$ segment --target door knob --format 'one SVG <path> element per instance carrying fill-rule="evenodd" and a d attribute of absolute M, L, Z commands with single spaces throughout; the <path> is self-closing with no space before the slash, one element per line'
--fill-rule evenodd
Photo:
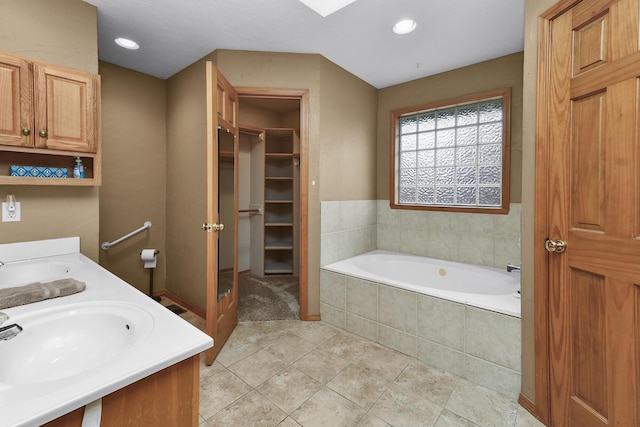
<path fill-rule="evenodd" d="M 46 130 L 41 130 L 39 133 L 40 136 L 44 138 L 45 136 L 46 138 L 48 134 Z"/>
<path fill-rule="evenodd" d="M 202 225 L 202 229 L 207 232 L 218 231 L 222 231 L 224 228 L 224 224 L 220 223 L 212 223 L 214 224 L 209 223 L 205 223 Z"/>
<path fill-rule="evenodd" d="M 544 244 L 545 248 L 548 252 L 563 253 L 566 249 L 566 244 L 563 240 L 559 239 L 554 241 L 549 239 L 547 239 Z"/>

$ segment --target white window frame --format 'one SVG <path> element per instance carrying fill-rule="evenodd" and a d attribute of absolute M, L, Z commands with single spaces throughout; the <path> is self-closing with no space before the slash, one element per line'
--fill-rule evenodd
<path fill-rule="evenodd" d="M 402 209 L 425 210 L 461 212 L 507 214 L 509 210 L 509 196 L 510 186 L 509 182 L 510 166 L 510 116 L 511 88 L 507 88 L 499 90 L 477 94 L 425 105 L 392 111 L 391 116 L 391 127 L 392 135 L 391 139 L 390 196 L 390 205 L 392 209 Z M 470 105 L 478 104 L 497 99 L 502 99 L 502 119 L 501 186 L 500 204 L 495 206 L 443 204 L 417 204 L 399 203 L 400 181 L 399 175 L 400 151 L 400 138 L 401 134 L 400 121 L 403 117 L 458 108 Z M 456 142 L 454 147 L 459 147 Z M 457 125 L 451 129 L 457 129 Z"/>

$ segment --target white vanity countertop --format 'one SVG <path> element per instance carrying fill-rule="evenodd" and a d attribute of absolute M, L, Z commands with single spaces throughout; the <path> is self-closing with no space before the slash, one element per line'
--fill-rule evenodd
<path fill-rule="evenodd" d="M 5 385 L 0 377 L 0 427 L 11 426 L 31 426 L 43 424 L 181 361 L 198 354 L 213 345 L 213 339 L 133 287 L 109 272 L 79 252 L 79 237 L 44 241 L 0 245 L 0 260 L 6 263 L 27 259 L 42 258 L 82 264 L 64 276 L 76 279 L 86 283 L 86 290 L 75 294 L 2 310 L 0 310 L 11 317 L 4 326 L 14 323 L 20 324 L 20 318 L 35 312 L 65 305 L 107 302 L 134 304 L 150 314 L 153 319 L 153 329 L 148 337 L 141 342 L 135 351 L 125 352 L 106 365 L 70 377 L 33 384 Z M 4 345 L 10 344 L 12 340 L 0 342 L 0 353 Z"/>

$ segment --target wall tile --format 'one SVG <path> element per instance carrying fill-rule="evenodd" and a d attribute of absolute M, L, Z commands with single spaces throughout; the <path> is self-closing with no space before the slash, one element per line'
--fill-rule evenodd
<path fill-rule="evenodd" d="M 512 399 L 517 400 L 520 392 L 521 382 L 521 374 L 518 372 L 466 354 L 465 359 L 465 378 L 483 386 L 503 394 Z"/>
<path fill-rule="evenodd" d="M 371 320 L 378 321 L 378 284 L 352 277 L 346 277 L 346 311 Z"/>
<path fill-rule="evenodd" d="M 463 377 L 465 372 L 465 356 L 463 353 L 453 349 L 424 339 L 418 338 L 417 341 L 417 359 L 434 367 L 441 369 L 459 376 Z"/>
<path fill-rule="evenodd" d="M 429 240 L 428 253 L 426 256 L 434 258 L 455 261 L 458 259 L 458 251 L 460 246 L 460 242 L 456 240 L 454 236 L 444 231 L 436 230 L 430 230 L 429 235 Z"/>
<path fill-rule="evenodd" d="M 512 203 L 510 206 L 510 210 L 508 215 L 494 215 L 495 227 L 496 235 L 512 237 L 520 237 L 521 233 L 521 204 L 517 203 Z"/>
<path fill-rule="evenodd" d="M 392 225 L 397 223 L 394 217 L 396 210 L 391 210 L 388 200 L 377 200 L 377 224 Z"/>
<path fill-rule="evenodd" d="M 400 226 L 384 224 L 378 224 L 377 229 L 377 248 L 384 250 L 399 252 L 401 251 L 401 246 L 402 242 L 400 237 L 402 232 L 402 228 Z"/>
<path fill-rule="evenodd" d="M 346 292 L 346 276 L 326 270 L 320 269 L 320 301 L 324 303 L 345 310 Z"/>
<path fill-rule="evenodd" d="M 467 312 L 465 330 L 465 349 L 466 353 L 519 372 L 521 368 L 521 322 L 518 318 L 471 307 L 467 307 Z"/>
<path fill-rule="evenodd" d="M 326 202 L 321 202 L 321 234 L 326 234 L 333 233 L 340 230 L 340 207 L 339 202 L 331 201 Z"/>
<path fill-rule="evenodd" d="M 510 263 L 517 265 L 520 265 L 521 261 L 521 251 L 518 237 L 513 237 L 495 236 L 495 243 L 494 254 L 496 268 L 506 269 L 506 265 Z"/>
<path fill-rule="evenodd" d="M 380 285 L 378 289 L 378 318 L 380 323 L 413 335 L 416 335 L 417 311 L 417 294 L 387 286 Z"/>
<path fill-rule="evenodd" d="M 360 336 L 368 339 L 374 342 L 378 342 L 378 323 L 363 317 L 352 314 L 348 312 L 346 314 L 346 330 Z"/>
<path fill-rule="evenodd" d="M 342 310 L 321 302 L 320 305 L 320 312 L 322 320 L 332 325 L 342 329 L 346 329 L 346 311 Z"/>
<path fill-rule="evenodd" d="M 427 228 L 420 228 L 416 229 L 403 227 L 401 230 L 401 237 L 400 252 L 410 254 L 422 256 L 426 256 L 430 244 L 428 232 Z"/>
<path fill-rule="evenodd" d="M 383 345 L 415 358 L 417 355 L 417 340 L 415 336 L 393 328 L 380 324 L 379 323 L 378 332 L 378 342 Z"/>
<path fill-rule="evenodd" d="M 340 260 L 338 257 L 337 250 L 338 245 L 337 243 L 337 239 L 334 238 L 334 234 L 328 234 L 324 235 L 321 235 L 321 266 L 324 266 Z"/>
<path fill-rule="evenodd" d="M 359 227 L 360 225 L 360 213 L 357 208 L 359 202 L 355 200 L 339 201 L 340 218 L 341 230 L 347 230 Z"/>
<path fill-rule="evenodd" d="M 417 336 L 460 351 L 464 351 L 464 333 L 466 308 L 464 305 L 432 297 L 419 295 L 417 302 Z"/>
<path fill-rule="evenodd" d="M 457 255 L 457 261 L 462 263 L 485 266 L 492 266 L 495 264 L 494 251 L 494 239 L 485 236 L 469 235 L 460 236 L 457 243 L 459 245 Z"/>

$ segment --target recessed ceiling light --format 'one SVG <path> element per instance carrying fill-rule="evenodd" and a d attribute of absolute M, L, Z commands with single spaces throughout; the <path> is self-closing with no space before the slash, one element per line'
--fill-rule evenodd
<path fill-rule="evenodd" d="M 325 17 L 343 8 L 357 0 L 298 0 L 310 8 L 323 17 Z"/>
<path fill-rule="evenodd" d="M 132 50 L 136 50 L 140 48 L 140 46 L 135 41 L 125 38 L 118 38 L 114 39 L 115 43 L 124 48 Z"/>
<path fill-rule="evenodd" d="M 405 19 L 396 23 L 392 28 L 394 33 L 400 35 L 407 34 L 415 30 L 417 24 L 415 20 L 411 19 Z"/>

